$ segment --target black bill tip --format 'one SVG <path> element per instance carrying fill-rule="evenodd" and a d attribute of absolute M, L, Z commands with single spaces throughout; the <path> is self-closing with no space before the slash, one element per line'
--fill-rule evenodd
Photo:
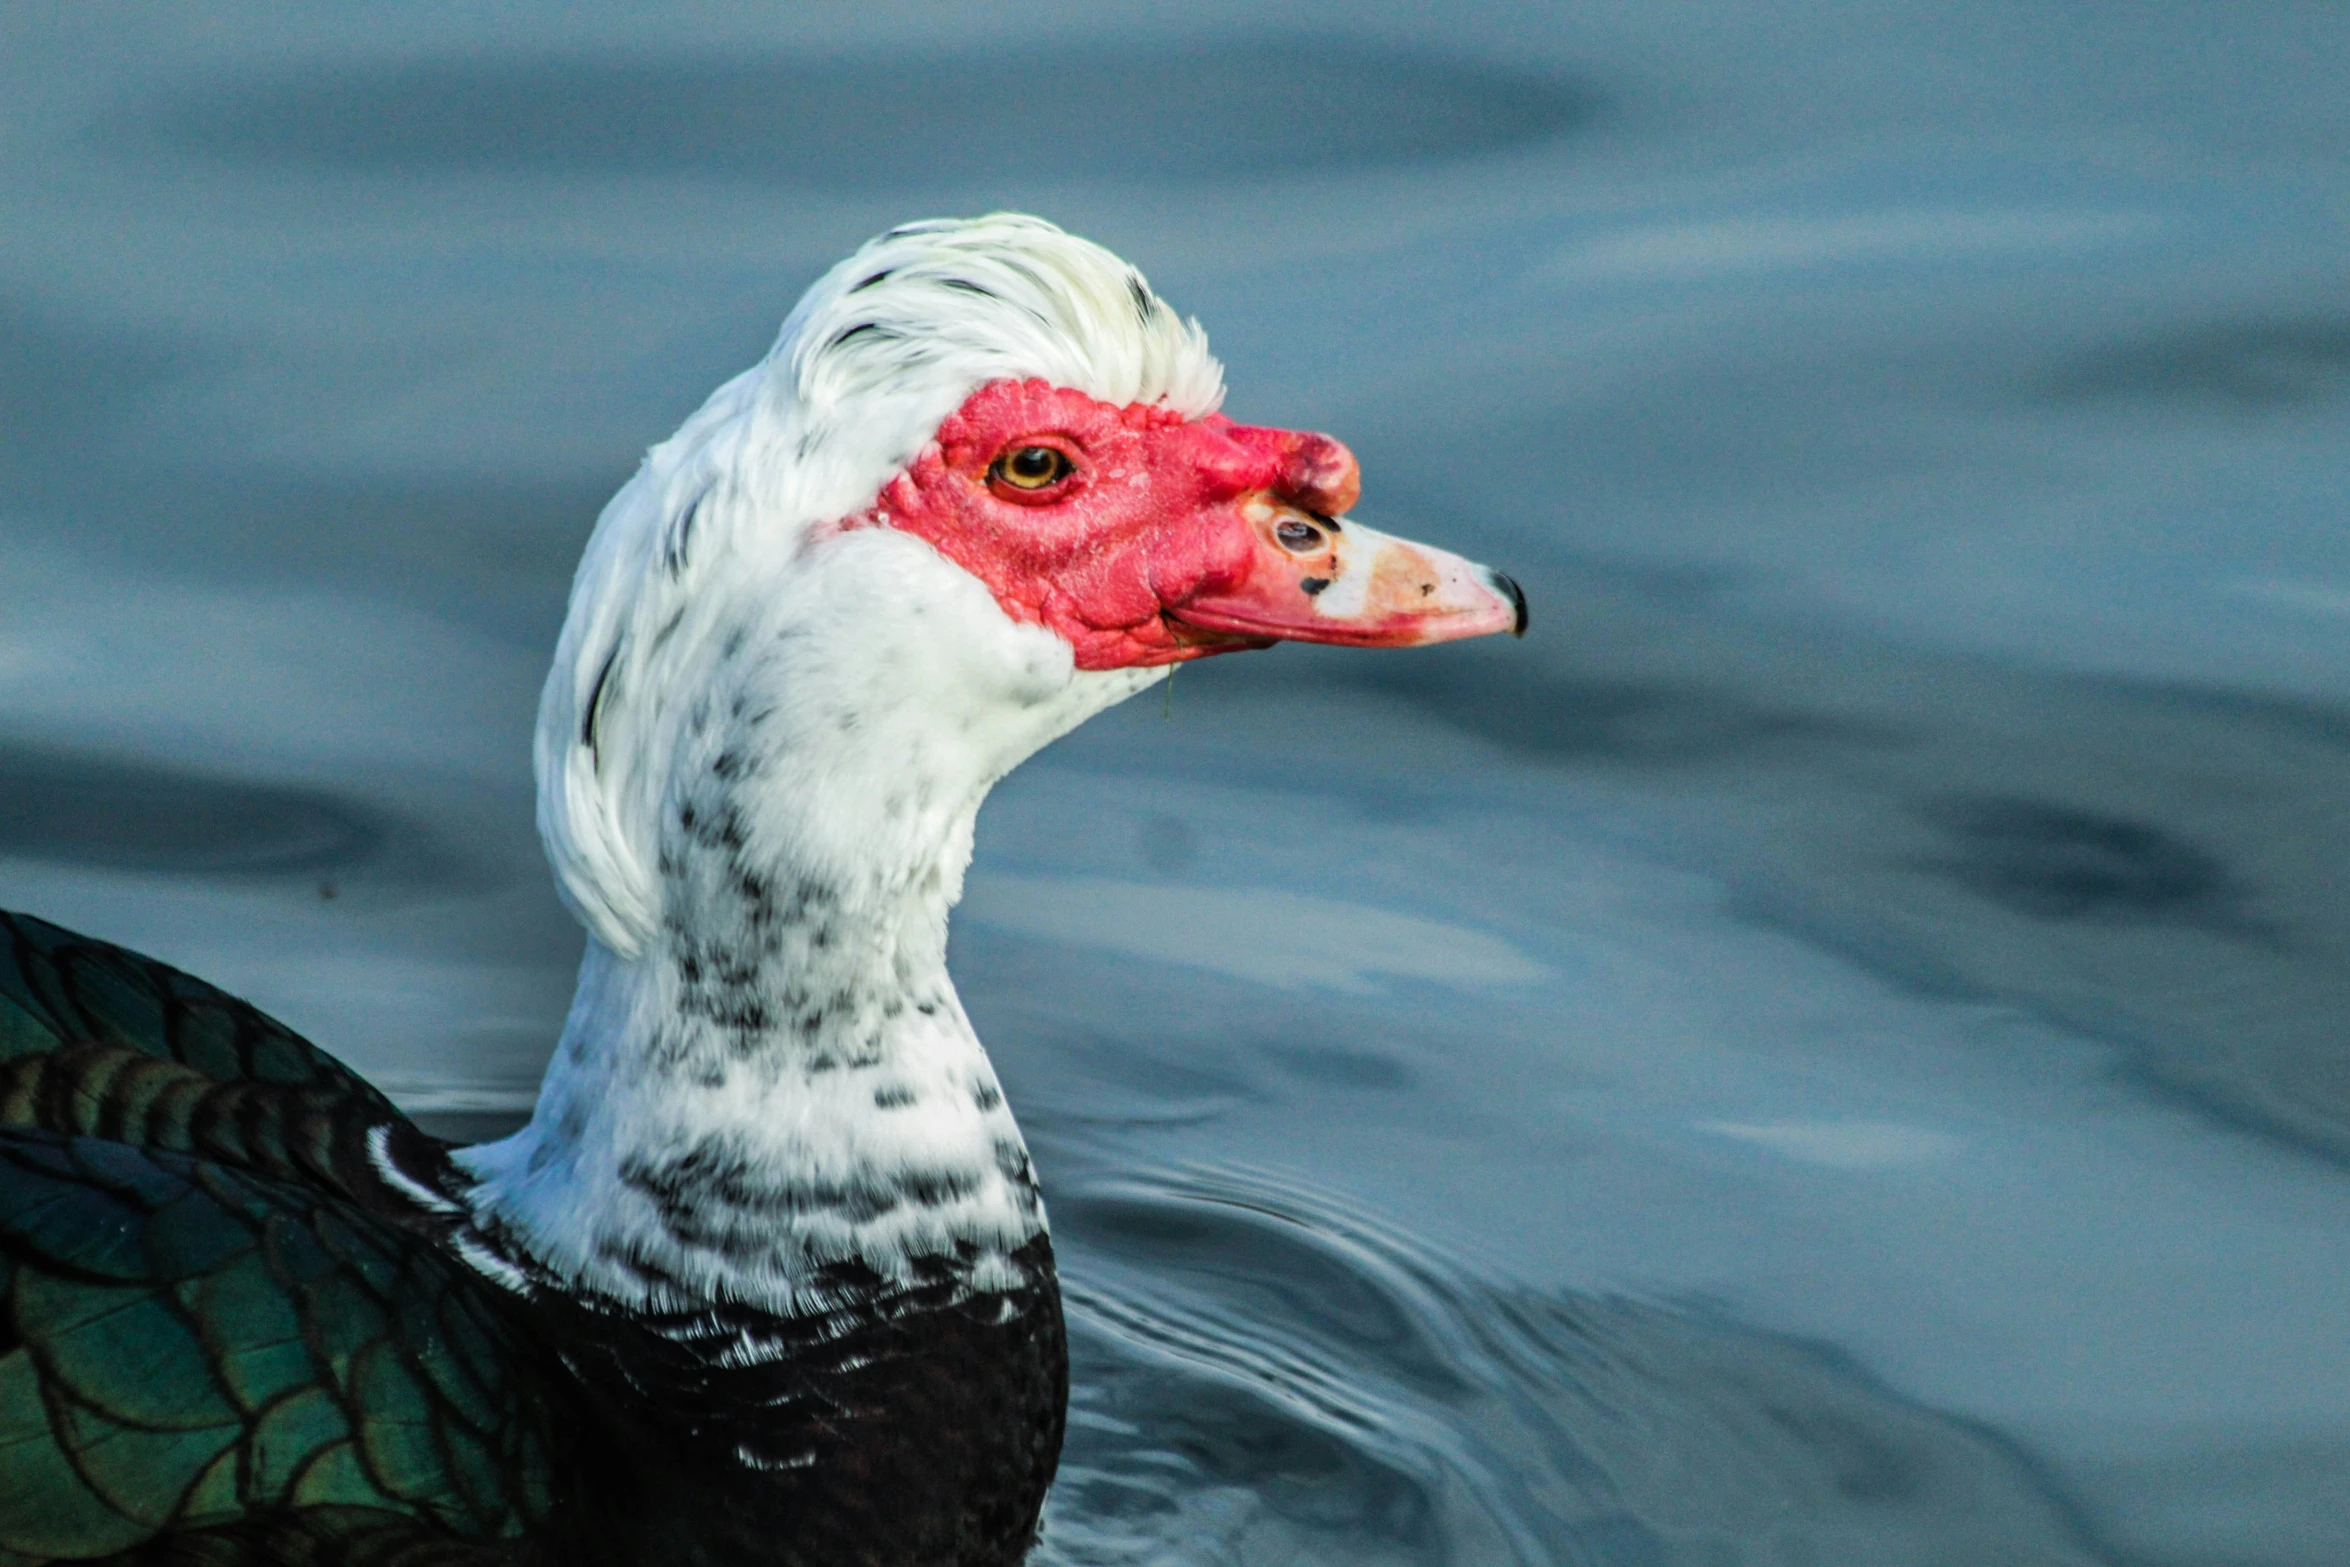
<path fill-rule="evenodd" d="M 1524 637 L 1529 624 L 1529 614 L 1526 596 L 1518 584 L 1509 575 L 1487 568 L 1487 575 L 1493 588 L 1504 595 L 1513 607 L 1514 613 L 1513 636 Z"/>

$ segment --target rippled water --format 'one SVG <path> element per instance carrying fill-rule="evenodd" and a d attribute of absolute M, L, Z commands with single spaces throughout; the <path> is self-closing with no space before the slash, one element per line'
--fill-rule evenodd
<path fill-rule="evenodd" d="M 1212 327 L 1242 417 L 1332 429 L 1364 456 L 1367 517 L 1504 564 L 1535 601 L 1529 640 L 1382 657 L 1294 649 L 1202 667 L 1048 752 L 988 807 L 955 961 L 1046 1174 L 1074 1312 L 1079 1385 L 1048 1561 L 2328 1564 L 2350 1559 L 2350 660 L 2349 16 L 2334 5 L 2100 8 L 1669 4 L 1548 10 L 1368 6 L 685 8 L 17 8 L 0 34 L 0 900 L 166 955 L 294 1021 L 454 1134 L 511 1124 L 557 1027 L 577 949 L 531 837 L 526 740 L 571 564 L 601 499 L 708 388 L 758 355 L 797 290 L 859 238 L 909 216 L 1023 204 L 1115 246 Z"/>

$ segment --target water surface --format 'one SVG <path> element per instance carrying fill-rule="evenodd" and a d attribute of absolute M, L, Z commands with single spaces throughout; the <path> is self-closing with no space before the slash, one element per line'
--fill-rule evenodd
<path fill-rule="evenodd" d="M 2350 1559 L 2350 666 L 2349 21 L 2338 8 L 1853 5 L 1399 6 L 636 8 L 90 7 L 0 25 L 0 899 L 174 960 L 277 1011 L 454 1135 L 512 1124 L 558 1027 L 578 949 L 532 839 L 527 738 L 572 563 L 602 499 L 709 388 L 759 355 L 797 291 L 860 238 L 912 216 L 1024 205 L 1114 246 L 1211 327 L 1243 418 L 1332 429 L 1365 460 L 1365 518 L 1504 564 L 1534 599 L 1533 637 L 1387 658 L 1293 648 L 1201 667 L 1047 752 L 988 806 L 954 962 L 1046 1175 L 1073 1310 L 1078 1390 L 1043 1557 L 1056 1563 L 2325 1564 Z"/>

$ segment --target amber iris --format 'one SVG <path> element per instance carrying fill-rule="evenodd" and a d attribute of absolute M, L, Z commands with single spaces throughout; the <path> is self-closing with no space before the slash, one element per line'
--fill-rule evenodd
<path fill-rule="evenodd" d="M 993 466 L 992 477 L 1017 489 L 1029 491 L 1042 490 L 1068 477 L 1074 470 L 1074 465 L 1064 452 L 1051 446 L 1033 445 L 1016 448 L 1001 455 Z"/>

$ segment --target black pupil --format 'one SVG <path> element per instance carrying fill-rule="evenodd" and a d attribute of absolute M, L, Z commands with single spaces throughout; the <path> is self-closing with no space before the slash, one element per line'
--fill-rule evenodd
<path fill-rule="evenodd" d="M 1009 465 L 1012 476 L 1017 479 L 1033 483 L 1040 483 L 1056 477 L 1061 454 L 1049 448 L 1022 448 L 1014 454 Z"/>
<path fill-rule="evenodd" d="M 1319 545 L 1322 540 L 1321 532 L 1308 524 L 1295 521 L 1285 521 L 1277 526 L 1277 536 L 1284 546 L 1294 551 L 1304 551 Z"/>

